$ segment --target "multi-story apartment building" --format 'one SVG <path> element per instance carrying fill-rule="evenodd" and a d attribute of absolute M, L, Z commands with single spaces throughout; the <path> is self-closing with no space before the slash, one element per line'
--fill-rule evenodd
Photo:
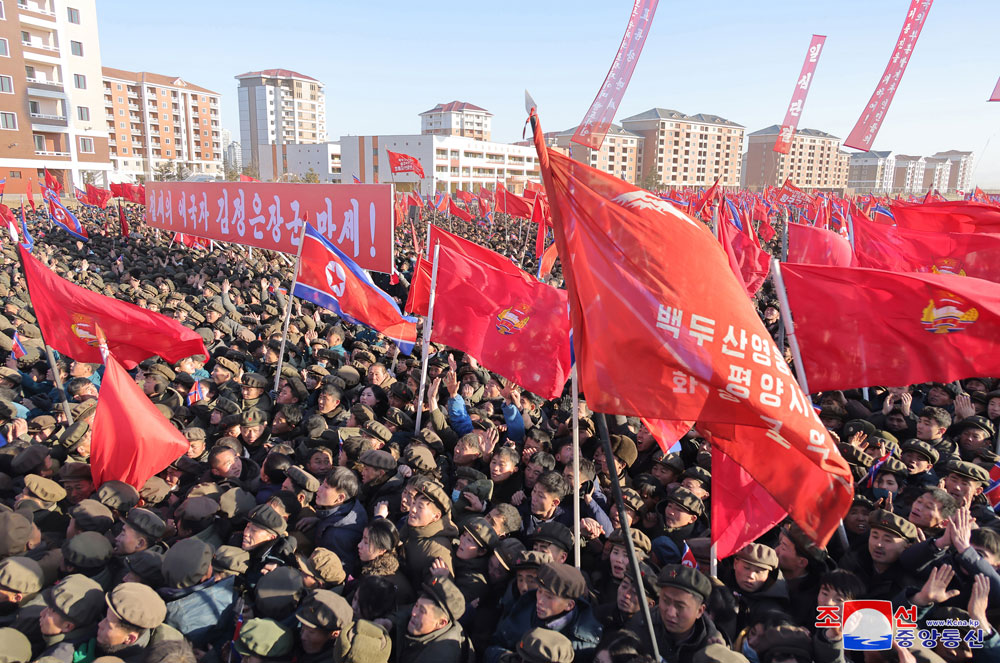
<path fill-rule="evenodd" d="M 289 170 L 285 146 L 289 144 L 318 144 L 326 142 L 326 115 L 324 87 L 317 79 L 282 68 L 243 73 L 235 78 L 239 81 L 238 94 L 240 121 L 240 141 L 244 165 L 257 170 L 261 180 L 276 180 Z"/>
<path fill-rule="evenodd" d="M 926 157 L 924 160 L 924 172 L 921 190 L 926 191 L 931 191 L 935 190 L 942 195 L 947 192 L 948 188 L 952 163 L 949 159 L 937 157 Z"/>
<path fill-rule="evenodd" d="M 355 175 L 364 183 L 394 182 L 406 191 L 415 187 L 424 195 L 430 195 L 437 191 L 453 192 L 459 189 L 478 191 L 479 185 L 485 185 L 492 189 L 498 180 L 515 193 L 522 192 L 527 180 L 540 181 L 540 173 L 534 147 L 483 141 L 459 136 L 422 135 L 344 136 L 340 137 L 342 177 L 346 183 Z M 390 173 L 386 149 L 418 158 L 426 177 L 422 179 L 411 173 Z"/>
<path fill-rule="evenodd" d="M 921 156 L 909 155 L 896 155 L 892 189 L 893 193 L 911 193 L 924 192 L 925 164 L 925 158 Z"/>
<path fill-rule="evenodd" d="M 851 154 L 850 158 L 848 178 L 848 188 L 859 194 L 884 194 L 892 191 L 895 168 L 895 155 L 890 151 L 870 151 Z"/>
<path fill-rule="evenodd" d="M 491 119 L 493 115 L 484 109 L 466 102 L 453 101 L 445 104 L 438 104 L 433 108 L 420 114 L 421 120 L 421 133 L 427 135 L 457 136 L 489 141 L 491 137 Z"/>
<path fill-rule="evenodd" d="M 953 193 L 960 191 L 964 193 L 969 192 L 973 189 L 972 175 L 974 166 L 974 156 L 973 152 L 953 150 L 935 153 L 932 157 L 948 159 L 951 163 L 948 180 L 947 191 Z M 946 191 L 941 189 L 942 194 Z"/>
<path fill-rule="evenodd" d="M 640 135 L 625 130 L 620 126 L 612 124 L 600 148 L 595 150 L 571 141 L 576 129 L 576 127 L 556 134 L 555 144 L 567 150 L 572 158 L 602 171 L 609 173 L 634 184 L 639 184 L 642 178 L 641 166 L 641 156 L 645 139 Z"/>
<path fill-rule="evenodd" d="M 306 178 L 311 171 L 316 175 L 320 183 L 341 183 L 341 152 L 339 142 L 333 141 L 320 144 L 287 145 L 286 150 L 288 173 L 302 179 Z"/>
<path fill-rule="evenodd" d="M 622 129 L 644 138 L 640 167 L 643 184 L 656 187 L 701 186 L 711 185 L 718 179 L 721 186 L 739 186 L 741 177 L 741 159 L 744 127 L 724 118 L 708 114 L 686 115 L 674 110 L 655 108 L 621 120 Z"/>
<path fill-rule="evenodd" d="M 779 137 L 781 127 L 776 124 L 749 134 L 741 186 L 757 190 L 770 186 L 780 186 L 788 179 L 796 186 L 802 188 L 830 190 L 842 190 L 847 186 L 850 160 L 849 155 L 840 149 L 840 139 L 825 132 L 813 129 L 801 129 L 796 132 L 788 154 L 775 152 L 774 147 Z"/>
<path fill-rule="evenodd" d="M 158 171 L 170 167 L 174 173 L 185 170 L 193 175 L 200 174 L 219 176 L 223 174 L 222 144 L 220 122 L 220 97 L 217 93 L 190 83 L 178 77 L 145 72 L 135 72 L 105 67 L 103 71 L 104 106 L 115 178 L 122 181 L 141 181 L 154 179 Z"/>
<path fill-rule="evenodd" d="M 107 129 L 102 117 L 100 48 L 95 0 L 1 0 L 0 5 L 0 179 L 6 179 L 6 194 L 23 194 L 30 179 L 35 195 L 46 168 L 68 192 L 90 180 L 104 184 L 110 169 Z"/>

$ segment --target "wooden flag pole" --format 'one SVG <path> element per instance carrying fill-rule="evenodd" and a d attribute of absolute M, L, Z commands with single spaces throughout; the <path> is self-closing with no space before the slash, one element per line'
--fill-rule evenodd
<path fill-rule="evenodd" d="M 572 433 L 573 455 L 573 475 L 574 479 L 573 486 L 574 548 L 574 564 L 577 569 L 581 568 L 580 514 L 580 497 L 579 440 L 579 391 L 577 367 L 574 363 L 571 372 L 572 406 Z"/>
<path fill-rule="evenodd" d="M 428 313 L 424 322 L 422 347 L 421 378 L 419 383 L 414 434 L 419 433 L 421 425 L 424 398 L 426 389 L 429 350 L 433 316 L 436 297 L 436 284 L 438 269 L 438 262 L 440 246 L 440 242 L 436 242 L 434 249 L 431 283 L 428 306 Z"/>
<path fill-rule="evenodd" d="M 287 336 L 290 320 L 295 288 L 300 269 L 301 257 L 304 243 L 305 233 L 309 222 L 303 222 L 299 240 L 299 244 L 296 256 L 295 266 L 293 278 L 286 302 L 281 341 L 278 358 L 275 370 L 274 392 L 278 391 L 281 376 L 281 372 L 287 340 Z"/>

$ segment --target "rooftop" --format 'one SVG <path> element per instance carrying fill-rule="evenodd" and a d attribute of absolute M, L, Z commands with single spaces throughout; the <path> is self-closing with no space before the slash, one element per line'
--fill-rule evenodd
<path fill-rule="evenodd" d="M 796 135 L 807 136 L 840 140 L 839 138 L 828 133 L 818 130 L 805 128 L 796 130 Z M 780 125 L 775 124 L 749 134 L 750 136 L 773 135 L 779 134 L 781 129 Z"/>
<path fill-rule="evenodd" d="M 744 126 L 716 115 L 701 113 L 694 115 L 687 115 L 671 109 L 653 108 L 649 110 L 623 119 L 622 122 L 652 120 L 656 119 L 661 120 L 667 120 L 684 121 L 696 123 L 719 125 L 742 128 Z"/>
<path fill-rule="evenodd" d="M 102 77 L 109 78 L 153 85 L 175 87 L 198 92 L 208 93 L 214 95 L 219 95 L 219 93 L 207 89 L 190 83 L 178 77 L 158 74 L 147 72 L 135 72 L 107 67 L 102 67 Z"/>
<path fill-rule="evenodd" d="M 448 112 L 463 112 L 467 111 L 480 112 L 491 116 L 493 114 L 480 107 L 467 102 L 453 101 L 445 104 L 438 104 L 433 108 L 427 111 L 420 113 L 421 116 L 426 114 Z"/>
<path fill-rule="evenodd" d="M 616 135 L 642 138 L 642 136 L 624 129 L 620 125 L 610 124 L 608 131 L 608 135 Z M 574 135 L 578 127 L 573 127 L 564 131 L 555 133 L 558 136 L 570 136 Z"/>
<path fill-rule="evenodd" d="M 278 78 L 296 78 L 311 81 L 320 82 L 316 79 L 291 70 L 283 69 L 269 69 L 249 72 L 234 77 L 237 79 L 253 77 Z"/>

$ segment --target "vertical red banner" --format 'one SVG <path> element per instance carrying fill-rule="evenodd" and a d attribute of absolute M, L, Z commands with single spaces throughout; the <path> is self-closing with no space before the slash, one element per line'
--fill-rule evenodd
<path fill-rule="evenodd" d="M 999 79 L 989 100 L 991 102 L 1000 102 L 1000 81 Z"/>
<path fill-rule="evenodd" d="M 820 55 L 824 46 L 826 37 L 821 35 L 813 35 L 805 60 L 794 88 L 792 97 L 785 116 L 778 138 L 773 149 L 778 153 L 788 154 L 793 140 Z"/>
<path fill-rule="evenodd" d="M 871 149 L 911 56 L 932 4 L 933 0 L 911 0 L 904 24 L 883 75 L 862 114 L 844 144 L 846 146 L 867 151 Z"/>
<path fill-rule="evenodd" d="M 658 0 L 635 0 L 627 28 L 615 59 L 599 91 L 585 117 L 573 136 L 572 141 L 593 149 L 599 149 L 611 124 L 626 90 L 639 58 L 658 4 Z"/>

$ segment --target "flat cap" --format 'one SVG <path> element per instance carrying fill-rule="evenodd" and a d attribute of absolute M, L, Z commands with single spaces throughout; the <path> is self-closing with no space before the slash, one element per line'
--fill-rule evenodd
<path fill-rule="evenodd" d="M 712 591 L 711 581 L 702 573 L 696 569 L 681 564 L 671 564 L 663 567 L 657 578 L 657 586 L 662 587 L 675 587 L 686 591 L 701 598 L 703 601 L 707 601 Z"/>
<path fill-rule="evenodd" d="M 492 551 L 503 568 L 510 572 L 513 569 L 521 553 L 526 551 L 524 544 L 519 540 L 515 538 L 506 538 L 499 541 Z"/>
<path fill-rule="evenodd" d="M 574 651 L 572 642 L 560 632 L 540 627 L 536 627 L 526 632 L 517 643 L 517 652 L 524 663 L 571 663 L 574 659 Z"/>
<path fill-rule="evenodd" d="M 249 562 L 249 553 L 237 547 L 228 545 L 223 545 L 216 550 L 212 561 L 213 568 L 218 572 L 230 573 L 240 575 L 247 571 Z"/>
<path fill-rule="evenodd" d="M 49 456 L 49 451 L 48 447 L 38 444 L 31 444 L 20 451 L 15 455 L 11 463 L 11 468 L 16 475 L 23 475 L 33 473 L 43 469 L 45 459 Z"/>
<path fill-rule="evenodd" d="M 92 579 L 80 574 L 71 574 L 58 582 L 46 595 L 46 604 L 79 627 L 83 627 L 96 623 L 100 618 L 104 609 L 104 592 L 100 585 Z"/>
<path fill-rule="evenodd" d="M 444 514 L 449 513 L 451 508 L 451 499 L 445 492 L 443 488 L 438 482 L 431 480 L 421 482 L 416 486 L 419 493 L 434 504 Z"/>
<path fill-rule="evenodd" d="M 144 508 L 132 508 L 128 513 L 125 522 L 140 534 L 153 542 L 159 541 L 163 536 L 166 531 L 166 524 L 156 513 Z"/>
<path fill-rule="evenodd" d="M 996 435 L 996 431 L 995 427 L 990 420 L 983 416 L 975 415 L 963 419 L 955 424 L 955 430 L 959 431 L 968 428 L 976 428 L 985 432 L 992 438 Z"/>
<path fill-rule="evenodd" d="M 120 620 L 137 627 L 147 629 L 153 629 L 162 624 L 166 616 L 166 604 L 152 588 L 143 584 L 131 582 L 125 582 L 118 585 L 106 594 L 106 604 Z"/>
<path fill-rule="evenodd" d="M 398 429 L 407 431 L 412 430 L 415 424 L 413 418 L 405 412 L 397 408 L 390 408 L 387 412 L 385 418 L 386 422 L 392 424 Z"/>
<path fill-rule="evenodd" d="M 66 462 L 60 467 L 58 475 L 60 481 L 92 481 L 92 474 L 90 464 L 82 462 Z"/>
<path fill-rule="evenodd" d="M 938 463 L 940 456 L 939 452 L 927 442 L 914 438 L 904 442 L 901 446 L 902 453 L 912 452 L 920 455 L 933 465 Z"/>
<path fill-rule="evenodd" d="M 109 508 L 120 513 L 125 513 L 136 506 L 140 500 L 140 496 L 138 492 L 133 486 L 118 480 L 111 480 L 105 482 L 98 488 L 97 493 L 98 500 Z"/>
<path fill-rule="evenodd" d="M 26 489 L 35 497 L 46 502 L 58 502 L 64 499 L 67 494 L 64 488 L 54 481 L 34 474 L 29 474 L 24 481 Z"/>
<path fill-rule="evenodd" d="M 551 555 L 547 552 L 522 549 L 519 553 L 513 565 L 513 570 L 524 570 L 537 569 L 542 565 L 554 561 Z"/>
<path fill-rule="evenodd" d="M 587 584 L 581 571 L 573 566 L 556 562 L 549 562 L 539 566 L 537 574 L 538 586 L 547 590 L 559 598 L 576 600 L 584 596 L 587 591 Z"/>
<path fill-rule="evenodd" d="M 748 663 L 748 659 L 743 655 L 721 644 L 711 644 L 694 654 L 693 663 Z"/>
<path fill-rule="evenodd" d="M 489 551 L 495 546 L 499 539 L 498 535 L 493 529 L 489 522 L 484 518 L 479 516 L 468 519 L 463 525 L 462 530 L 470 535 L 479 547 Z"/>
<path fill-rule="evenodd" d="M 410 445 L 403 451 L 402 462 L 414 470 L 421 472 L 430 472 L 436 470 L 437 466 L 432 452 L 427 447 L 420 445 Z"/>
<path fill-rule="evenodd" d="M 241 409 L 238 403 L 224 396 L 220 396 L 213 404 L 212 409 L 220 411 L 224 415 L 230 415 L 239 413 Z"/>
<path fill-rule="evenodd" d="M 243 656 L 253 656 L 268 659 L 287 657 L 292 651 L 295 639 L 292 631 L 288 628 L 271 619 L 253 618 L 244 624 L 235 643 L 236 650 Z"/>
<path fill-rule="evenodd" d="M 240 422 L 240 425 L 245 427 L 266 425 L 268 422 L 268 413 L 258 408 L 254 408 L 243 412 Z"/>
<path fill-rule="evenodd" d="M 346 574 L 341 560 L 335 552 L 323 547 L 316 547 L 308 558 L 303 555 L 296 556 L 299 567 L 302 573 L 315 578 L 326 584 L 339 585 L 345 582 Z"/>
<path fill-rule="evenodd" d="M 876 509 L 869 514 L 869 527 L 873 529 L 880 529 L 904 538 L 912 542 L 917 540 L 918 534 L 918 527 L 908 520 L 883 509 Z"/>
<path fill-rule="evenodd" d="M 951 461 L 946 465 L 945 474 L 954 474 L 966 479 L 988 485 L 990 482 L 990 476 L 987 470 L 973 463 L 964 461 Z"/>
<path fill-rule="evenodd" d="M 682 474 L 682 478 L 691 478 L 699 481 L 706 490 L 711 486 L 711 473 L 703 467 L 697 466 L 693 466 L 686 469 Z"/>
<path fill-rule="evenodd" d="M 153 587 L 159 587 L 163 585 L 162 566 L 163 554 L 154 549 L 147 549 L 124 557 L 124 563 L 129 572 L 134 574 L 141 579 L 143 583 Z"/>
<path fill-rule="evenodd" d="M 266 389 L 269 383 L 266 377 L 258 373 L 247 373 L 242 377 L 241 384 L 244 386 L 254 388 Z"/>
<path fill-rule="evenodd" d="M 611 435 L 610 438 L 611 449 L 614 456 L 623 462 L 629 467 L 634 463 L 637 458 L 638 454 L 635 442 L 627 436 L 621 435 Z"/>
<path fill-rule="evenodd" d="M 388 633 L 381 626 L 366 620 L 357 620 L 349 628 L 342 630 L 334 645 L 333 652 L 333 663 L 388 663 L 392 649 L 392 643 Z"/>
<path fill-rule="evenodd" d="M 23 515 L 9 511 L 0 511 L 0 557 L 7 557 L 25 552 L 33 531 L 33 523 Z"/>
<path fill-rule="evenodd" d="M 463 594 L 449 577 L 439 577 L 435 576 L 421 586 L 421 594 L 431 599 L 448 614 L 453 622 L 458 622 L 465 613 L 466 606 Z"/>
<path fill-rule="evenodd" d="M 667 495 L 666 502 L 672 502 L 687 512 L 696 516 L 701 516 L 704 512 L 704 503 L 691 491 L 681 486 L 677 486 Z"/>
<path fill-rule="evenodd" d="M 555 544 L 565 551 L 570 552 L 573 550 L 574 542 L 573 532 L 566 526 L 554 520 L 550 520 L 542 523 L 537 527 L 534 533 L 531 537 L 531 542 L 540 541 Z"/>
<path fill-rule="evenodd" d="M 109 531 L 114 524 L 113 513 L 105 506 L 94 499 L 84 499 L 70 511 L 71 518 L 75 521 L 77 529 L 81 531 L 90 531 L 103 534 Z"/>
<path fill-rule="evenodd" d="M 239 375 L 240 367 L 238 363 L 227 357 L 219 357 L 214 360 L 218 367 L 231 373 L 234 377 Z"/>
<path fill-rule="evenodd" d="M 0 587 L 8 591 L 25 594 L 34 594 L 40 591 L 44 584 L 44 574 L 42 568 L 35 560 L 26 557 L 18 556 L 16 557 L 9 557 L 0 562 Z"/>
<path fill-rule="evenodd" d="M 634 548 L 648 555 L 651 551 L 652 545 L 651 541 L 646 534 L 634 527 L 630 527 L 630 532 Z M 616 528 L 608 538 L 611 543 L 617 545 L 625 546 L 625 537 L 622 528 Z"/>
<path fill-rule="evenodd" d="M 761 636 L 756 649 L 762 660 L 774 658 L 775 655 L 782 654 L 792 655 L 801 660 L 813 660 L 812 636 L 807 629 L 789 625 L 779 625 L 766 630 Z"/>
<path fill-rule="evenodd" d="M 28 433 L 36 433 L 48 429 L 54 428 L 57 424 L 56 419 L 50 415 L 41 415 L 32 418 L 28 423 Z"/>
<path fill-rule="evenodd" d="M 315 493 L 319 490 L 320 484 L 319 480 L 314 476 L 298 466 L 290 466 L 286 471 L 286 475 L 293 485 L 302 490 Z"/>
<path fill-rule="evenodd" d="M 164 363 L 158 363 L 151 366 L 150 373 L 162 376 L 168 383 L 176 379 L 177 373 L 168 365 Z"/>
<path fill-rule="evenodd" d="M 750 543 L 746 545 L 737 553 L 736 558 L 754 566 L 769 570 L 775 570 L 778 566 L 778 559 L 776 551 L 770 547 L 759 543 Z"/>
<path fill-rule="evenodd" d="M 62 551 L 64 560 L 78 569 L 91 570 L 101 568 L 111 559 L 113 550 L 111 544 L 105 536 L 96 532 L 83 532 L 62 543 Z"/>
<path fill-rule="evenodd" d="M 374 450 L 368 450 L 362 453 L 359 458 L 360 463 L 376 469 L 383 470 L 389 472 L 395 471 L 397 467 L 397 463 L 394 457 L 388 451 Z"/>
<path fill-rule="evenodd" d="M 201 521 L 211 517 L 218 513 L 220 506 L 218 502 L 207 496 L 196 496 L 189 497 L 176 509 L 175 514 L 178 518 L 194 521 Z"/>
<path fill-rule="evenodd" d="M 287 524 L 283 517 L 270 506 L 266 504 L 262 504 L 253 509 L 249 514 L 248 521 L 278 536 L 284 536 L 287 532 Z"/>
<path fill-rule="evenodd" d="M 257 504 L 254 495 L 240 487 L 234 486 L 222 494 L 219 498 L 219 508 L 221 512 L 226 518 L 243 521 L 249 513 Z"/>
<path fill-rule="evenodd" d="M 8 627 L 2 627 L 0 630 L 0 663 L 27 663 L 32 660 L 32 647 L 28 637 L 14 628 Z"/>
<path fill-rule="evenodd" d="M 361 429 L 362 433 L 376 439 L 380 440 L 384 443 L 388 442 L 391 438 L 391 433 L 386 426 L 374 420 L 370 420 L 361 425 Z"/>
<path fill-rule="evenodd" d="M 339 631 L 349 627 L 354 622 L 354 614 L 351 605 L 340 595 L 332 591 L 323 589 L 312 589 L 302 602 L 295 614 L 298 621 L 307 626 L 324 631 Z"/>
<path fill-rule="evenodd" d="M 200 539 L 188 538 L 180 541 L 173 545 L 164 555 L 162 563 L 162 572 L 164 580 L 164 586 L 173 589 L 185 589 L 202 582 L 212 566 L 212 551 L 210 546 Z"/>

